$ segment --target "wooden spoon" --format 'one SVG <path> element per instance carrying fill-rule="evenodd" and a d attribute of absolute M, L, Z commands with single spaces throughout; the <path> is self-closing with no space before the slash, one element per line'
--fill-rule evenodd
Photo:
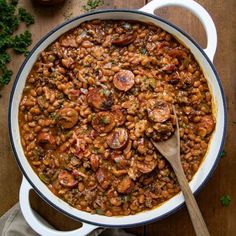
<path fill-rule="evenodd" d="M 155 147 L 168 161 L 172 167 L 175 173 L 184 196 L 188 211 L 194 228 L 195 232 L 197 236 L 208 236 L 210 235 L 207 227 L 199 208 L 196 201 L 190 188 L 184 172 L 182 166 L 180 158 L 180 145 L 179 130 L 178 119 L 175 110 L 174 106 L 173 109 L 176 121 L 176 130 L 174 134 L 171 138 L 166 141 L 162 142 L 156 142 L 152 140 L 151 141 Z"/>

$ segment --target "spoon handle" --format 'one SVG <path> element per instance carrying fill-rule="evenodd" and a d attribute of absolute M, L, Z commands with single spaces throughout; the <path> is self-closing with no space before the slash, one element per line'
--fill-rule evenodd
<path fill-rule="evenodd" d="M 179 183 L 184 196 L 188 211 L 193 225 L 195 232 L 197 236 L 210 236 L 210 234 L 207 227 L 197 203 L 190 188 L 187 180 L 181 165 L 181 162 L 179 168 L 173 167 Z"/>

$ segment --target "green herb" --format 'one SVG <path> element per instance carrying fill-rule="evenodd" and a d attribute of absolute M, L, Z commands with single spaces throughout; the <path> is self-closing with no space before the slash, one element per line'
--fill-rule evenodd
<path fill-rule="evenodd" d="M 44 183 L 49 184 L 50 182 L 49 178 L 44 174 L 43 173 L 39 173 L 39 177 Z"/>
<path fill-rule="evenodd" d="M 143 81 L 145 82 L 143 84 L 144 88 L 148 89 L 146 88 L 150 87 L 154 89 L 157 87 L 157 83 L 156 79 L 147 77 L 144 77 Z"/>
<path fill-rule="evenodd" d="M 28 26 L 34 23 L 34 19 L 32 15 L 25 10 L 25 9 L 21 7 L 18 9 L 19 19 L 23 22 L 25 22 L 27 26 Z"/>
<path fill-rule="evenodd" d="M 106 117 L 101 117 L 100 122 L 102 124 L 106 124 L 104 125 L 109 124 L 109 119 Z"/>
<path fill-rule="evenodd" d="M 121 200 L 124 202 L 127 202 L 131 200 L 131 199 L 130 195 L 123 195 L 125 196 L 121 196 Z"/>
<path fill-rule="evenodd" d="M 157 86 L 157 82 L 154 78 L 150 78 L 149 83 L 149 84 L 154 90 Z"/>
<path fill-rule="evenodd" d="M 105 195 L 106 197 L 106 192 L 104 190 L 102 193 L 103 198 Z"/>
<path fill-rule="evenodd" d="M 13 36 L 14 32 L 19 28 L 20 22 L 24 21 L 27 26 L 34 22 L 33 18 L 25 9 L 21 8 L 17 9 L 18 0 L 10 0 L 8 1 L 4 0 L 0 0 L 0 85 L 1 87 L 9 83 L 13 72 L 7 68 L 7 65 L 11 60 L 10 56 L 7 51 L 8 49 L 12 48 L 14 52 L 19 54 L 23 53 L 26 55 L 28 52 L 27 48 L 32 42 L 31 38 L 31 34 L 27 29 L 24 33 Z"/>
<path fill-rule="evenodd" d="M 146 55 L 147 55 L 147 50 L 144 48 L 140 48 L 139 50 L 141 54 Z"/>
<path fill-rule="evenodd" d="M 31 37 L 31 33 L 27 30 L 25 32 L 19 35 L 17 35 L 13 38 L 12 47 L 15 52 L 15 53 L 20 54 L 24 53 L 26 56 L 28 53 L 28 51 L 27 47 L 31 45 L 32 41 Z"/>
<path fill-rule="evenodd" d="M 73 134 L 73 131 L 71 130 L 65 133 L 65 137 L 66 139 L 70 138 Z"/>
<path fill-rule="evenodd" d="M 0 73 L 1 73 L 0 78 L 0 86 L 3 86 L 8 84 L 10 80 L 13 73 L 12 71 L 5 68 L 3 69 L 2 69 Z"/>
<path fill-rule="evenodd" d="M 58 118 L 58 114 L 55 112 L 53 112 L 49 114 L 49 117 L 54 120 L 56 120 Z"/>
<path fill-rule="evenodd" d="M 221 159 L 222 158 L 226 155 L 226 151 L 224 150 L 223 150 L 220 155 Z"/>
<path fill-rule="evenodd" d="M 98 208 L 97 207 L 96 212 L 97 214 L 104 215 L 104 211 L 102 209 Z"/>
<path fill-rule="evenodd" d="M 93 121 L 96 117 L 96 114 L 94 113 L 91 114 L 91 118 Z"/>
<path fill-rule="evenodd" d="M 234 122 L 233 120 L 233 124 L 236 125 L 236 119 Z"/>
<path fill-rule="evenodd" d="M 108 96 L 110 93 L 108 90 L 102 89 L 100 91 L 101 96 L 102 95 Z"/>
<path fill-rule="evenodd" d="M 92 11 L 101 6 L 105 3 L 104 2 L 103 0 L 88 0 L 86 5 L 84 5 L 82 6 L 83 10 L 87 12 Z"/>
<path fill-rule="evenodd" d="M 97 154 L 99 154 L 99 148 L 95 147 L 92 148 L 92 153 Z"/>
<path fill-rule="evenodd" d="M 225 207 L 229 206 L 229 205 L 231 201 L 231 197 L 228 195 L 223 195 L 220 199 L 222 206 L 226 206 Z"/>

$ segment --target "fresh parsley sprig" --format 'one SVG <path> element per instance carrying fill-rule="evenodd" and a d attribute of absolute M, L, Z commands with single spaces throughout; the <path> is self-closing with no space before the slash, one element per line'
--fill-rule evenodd
<path fill-rule="evenodd" d="M 84 11 L 88 12 L 93 11 L 100 6 L 101 6 L 105 3 L 104 2 L 103 0 L 88 0 L 86 5 L 83 5 L 82 7 Z"/>
<path fill-rule="evenodd" d="M 27 55 L 28 51 L 28 47 L 32 42 L 31 33 L 27 30 L 20 34 L 14 35 L 15 31 L 19 28 L 20 22 L 25 22 L 26 26 L 28 26 L 34 23 L 34 19 L 32 15 L 25 10 L 23 7 L 17 8 L 18 0 L 0 0 L 0 87 L 2 87 L 7 84 L 8 84 L 12 76 L 13 72 L 7 68 L 7 64 L 12 60 L 8 52 L 9 49 L 13 49 L 14 52 L 18 54 L 23 54 Z"/>
<path fill-rule="evenodd" d="M 228 207 L 231 201 L 231 197 L 228 195 L 223 195 L 222 197 L 221 195 L 220 201 L 222 205 L 223 206 L 227 207 L 227 205 Z"/>

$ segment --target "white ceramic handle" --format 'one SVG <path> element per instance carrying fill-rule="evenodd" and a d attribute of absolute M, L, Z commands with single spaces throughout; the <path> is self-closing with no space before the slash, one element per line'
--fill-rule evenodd
<path fill-rule="evenodd" d="M 213 61 L 217 46 L 217 34 L 215 25 L 211 17 L 207 11 L 199 4 L 196 2 L 192 0 L 153 0 L 142 8 L 138 10 L 146 12 L 153 14 L 155 10 L 162 7 L 171 6 L 179 6 L 185 8 L 189 10 L 200 19 L 200 20 L 203 25 L 206 32 L 207 38 L 207 45 L 206 49 L 204 49 L 205 53 L 207 54 L 211 61 Z"/>
<path fill-rule="evenodd" d="M 82 227 L 78 229 L 70 231 L 58 231 L 52 228 L 51 228 L 46 224 L 39 218 L 37 216 L 33 211 L 30 205 L 29 198 L 29 193 L 32 188 L 28 181 L 23 177 L 22 183 L 20 189 L 19 200 L 22 213 L 24 217 L 30 226 L 39 234 L 43 236 L 83 236 L 88 234 L 95 229 L 99 227 L 98 226 L 92 225 L 86 223 L 82 223 Z"/>

